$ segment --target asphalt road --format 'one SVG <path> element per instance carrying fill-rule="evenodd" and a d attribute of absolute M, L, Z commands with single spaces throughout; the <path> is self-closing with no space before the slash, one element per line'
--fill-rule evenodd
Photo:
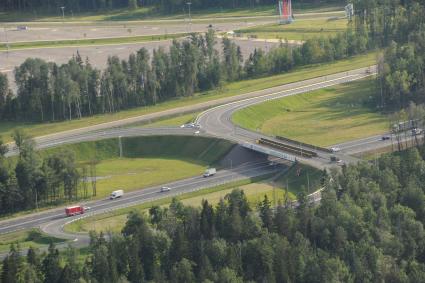
<path fill-rule="evenodd" d="M 358 159 L 342 153 L 331 153 L 317 149 L 312 149 L 293 142 L 287 142 L 280 140 L 276 140 L 272 137 L 267 136 L 260 133 L 241 128 L 233 124 L 231 120 L 233 113 L 244 108 L 267 101 L 281 98 L 311 91 L 365 78 L 373 74 L 366 73 L 367 68 L 363 68 L 348 73 L 335 75 L 327 77 L 325 81 L 313 82 L 305 81 L 288 85 L 286 89 L 269 93 L 263 95 L 221 105 L 205 111 L 198 116 L 196 121 L 206 133 L 211 135 L 241 143 L 247 142 L 255 144 L 257 139 L 265 138 L 277 141 L 295 147 L 316 152 L 319 156 L 314 158 L 297 157 L 297 159 L 315 167 L 322 169 L 335 166 L 335 164 L 330 162 L 331 155 L 336 155 L 346 163 L 358 162 Z"/>
<path fill-rule="evenodd" d="M 232 169 L 218 171 L 216 175 L 206 178 L 198 176 L 165 184 L 127 193 L 122 198 L 114 200 L 104 199 L 82 203 L 77 203 L 91 208 L 85 216 L 89 216 L 143 203 L 166 197 L 174 196 L 207 188 L 212 187 L 231 182 L 276 172 L 284 169 L 279 165 L 270 165 L 269 162 L 255 162 L 241 165 Z M 75 235 L 70 235 L 63 232 L 61 227 L 67 223 L 81 217 L 82 216 L 66 217 L 64 211 L 63 207 L 1 221 L 0 224 L 0 234 L 7 233 L 19 230 L 37 227 L 41 227 L 43 231 L 59 238 L 71 239 L 75 239 Z M 161 186 L 167 186 L 173 189 L 168 192 L 160 192 Z"/>

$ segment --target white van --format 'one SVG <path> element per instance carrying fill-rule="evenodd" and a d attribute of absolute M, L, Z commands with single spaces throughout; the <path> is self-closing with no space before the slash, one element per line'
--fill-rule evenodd
<path fill-rule="evenodd" d="M 119 198 L 123 196 L 124 192 L 123 190 L 115 190 L 117 191 L 113 191 L 110 196 L 111 201 L 113 199 Z"/>
<path fill-rule="evenodd" d="M 208 169 L 207 169 L 203 175 L 204 177 L 208 177 L 212 176 L 216 174 L 216 169 L 214 168 L 210 168 Z"/>

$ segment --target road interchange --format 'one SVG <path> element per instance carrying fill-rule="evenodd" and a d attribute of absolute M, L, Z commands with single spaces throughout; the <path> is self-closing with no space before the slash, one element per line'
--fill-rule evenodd
<path fill-rule="evenodd" d="M 223 138 L 240 144 L 249 143 L 255 143 L 256 140 L 265 136 L 260 133 L 237 127 L 231 121 L 232 114 L 240 109 L 269 100 L 281 98 L 335 85 L 361 79 L 371 75 L 370 68 L 364 68 L 352 71 L 340 73 L 323 77 L 285 85 L 260 91 L 198 104 L 190 107 L 196 110 L 210 108 L 201 113 L 196 120 L 200 127 L 199 135 Z M 166 184 L 174 189 L 168 193 L 158 193 L 161 186 L 157 186 L 129 193 L 120 201 L 99 200 L 86 203 L 94 209 L 86 216 L 94 215 L 150 201 L 154 199 L 176 195 L 215 186 L 224 183 L 276 172 L 276 168 L 266 163 L 251 163 L 233 169 L 220 171 L 215 177 L 206 179 L 197 177 Z M 120 137 L 150 135 L 196 135 L 199 130 L 191 128 L 166 127 L 160 128 L 122 128 L 133 123 L 163 117 L 160 115 L 170 115 L 166 110 L 163 114 L 156 113 L 117 121 L 42 137 L 36 138 L 37 147 L 41 149 L 72 143 L 109 138 Z M 69 234 L 64 232 L 63 228 L 68 222 L 73 221 L 79 217 L 64 218 L 63 207 L 35 214 L 29 215 L 0 222 L 0 234 L 28 228 L 39 227 L 45 232 L 60 238 L 71 239 L 79 246 L 88 244 L 88 238 L 86 234 Z M 313 159 L 298 157 L 296 158 L 301 161 L 320 168 L 330 167 L 329 153 L 318 151 L 318 157 Z M 346 149 L 359 143 L 364 143 L 364 139 L 346 144 L 346 148 L 342 145 L 342 152 L 337 154 L 349 162 L 355 162 L 359 160 L 344 154 Z M 368 142 L 381 146 L 382 141 L 375 137 Z M 187 113 L 190 109 L 183 107 L 174 111 Z M 11 146 L 10 156 L 17 153 L 12 144 Z"/>

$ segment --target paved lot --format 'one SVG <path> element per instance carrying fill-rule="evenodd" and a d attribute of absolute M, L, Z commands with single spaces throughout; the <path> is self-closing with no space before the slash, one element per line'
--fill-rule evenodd
<path fill-rule="evenodd" d="M 120 23 L 107 22 L 96 24 L 85 25 L 65 24 L 57 24 L 45 26 L 37 24 L 29 24 L 27 30 L 18 30 L 16 26 L 5 27 L 0 29 L 0 43 L 11 42 L 26 42 L 48 40 L 65 40 L 97 38 L 120 37 L 154 35 L 193 32 L 200 32 L 207 31 L 211 23 L 212 28 L 218 32 L 228 31 L 274 22 L 274 19 L 266 19 L 259 21 L 241 20 L 233 22 L 214 23 L 216 22 L 207 23 L 203 22 L 185 23 L 180 22 L 163 24 L 159 23 Z"/>

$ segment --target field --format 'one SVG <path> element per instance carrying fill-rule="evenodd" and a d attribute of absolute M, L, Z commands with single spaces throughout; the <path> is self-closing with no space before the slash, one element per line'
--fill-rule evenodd
<path fill-rule="evenodd" d="M 113 191 L 117 189 L 123 189 L 129 191 L 161 184 L 202 174 L 206 167 L 199 164 L 195 164 L 187 161 L 152 158 L 138 158 L 132 159 L 126 158 L 101 161 L 96 167 L 97 176 L 103 179 L 97 180 L 97 198 L 107 197 Z"/>
<path fill-rule="evenodd" d="M 349 83 L 307 93 L 267 102 L 244 109 L 235 113 L 233 117 L 233 121 L 243 127 L 260 131 L 268 135 L 281 136 L 320 146 L 327 146 L 386 132 L 388 125 L 387 117 L 374 111 L 369 105 L 370 98 L 375 92 L 373 79 L 368 79 Z"/>
<path fill-rule="evenodd" d="M 347 19 L 316 19 L 312 20 L 306 19 L 301 19 L 293 22 L 292 24 L 286 25 L 272 24 L 234 31 L 243 35 L 243 36 L 254 37 L 265 39 L 295 40 L 303 41 L 313 37 L 325 36 L 326 37 L 334 35 L 339 32 L 345 31 L 347 27 Z"/>
<path fill-rule="evenodd" d="M 154 106 L 148 107 L 137 108 L 112 114 L 101 115 L 70 121 L 46 123 L 28 124 L 13 122 L 0 122 L 0 133 L 6 142 L 11 142 L 11 133 L 16 128 L 21 128 L 27 131 L 28 134 L 34 136 L 40 136 L 58 132 L 99 124 L 126 118 L 138 116 L 161 111 L 178 107 L 186 106 L 221 98 L 233 96 L 298 81 L 350 70 L 375 64 L 376 53 L 368 53 L 370 54 L 355 57 L 348 59 L 332 63 L 312 65 L 296 69 L 288 73 L 284 74 L 226 84 L 220 89 L 197 94 L 192 98 L 188 97 L 160 103 Z"/>
<path fill-rule="evenodd" d="M 21 249 L 27 248 L 31 246 L 36 248 L 47 245 L 51 242 L 57 243 L 59 242 L 63 242 L 63 240 L 48 236 L 36 229 L 29 230 L 23 230 L 15 232 L 0 235 L 0 254 L 6 253 L 10 250 L 10 245 L 19 243 Z"/>

